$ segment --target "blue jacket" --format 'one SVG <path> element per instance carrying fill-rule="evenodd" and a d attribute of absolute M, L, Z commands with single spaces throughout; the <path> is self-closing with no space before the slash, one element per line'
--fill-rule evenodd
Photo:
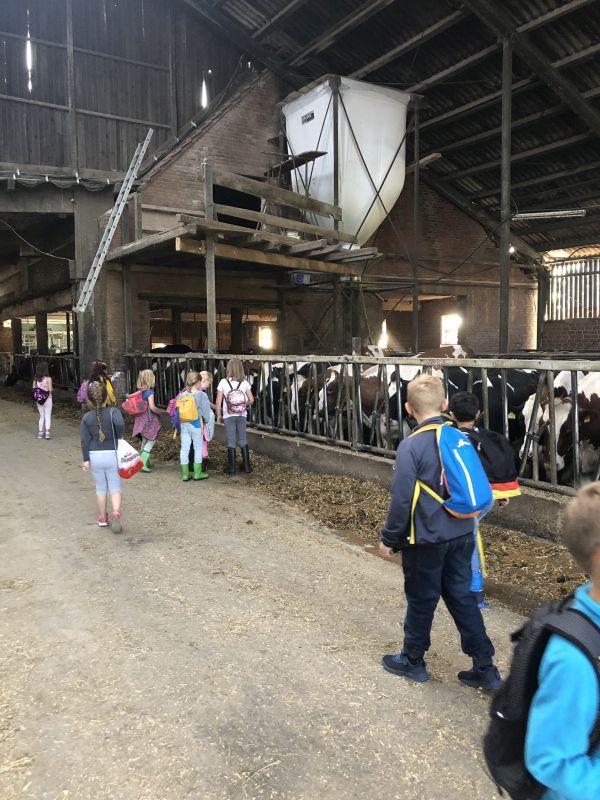
<path fill-rule="evenodd" d="M 528 770 L 543 785 L 549 787 L 542 800 L 598 800 L 600 796 L 600 751 L 588 756 L 589 737 L 599 712 L 600 690 L 597 674 L 589 660 L 576 646 L 556 634 L 551 637 L 541 662 L 539 672 L 539 688 L 534 696 L 530 710 L 525 749 L 525 760 Z M 600 605 L 589 597 L 590 583 L 577 589 L 574 607 L 586 613 L 595 623 L 600 625 Z"/>
<path fill-rule="evenodd" d="M 441 496 L 445 495 L 442 483 L 442 473 L 435 432 L 432 431 L 409 437 L 401 442 L 398 447 L 388 515 L 385 526 L 381 533 L 381 539 L 385 545 L 396 550 L 410 546 L 410 533 L 411 509 L 416 482 L 420 480 Z M 473 532 L 475 520 L 452 517 L 435 499 L 425 492 L 421 492 L 414 514 L 415 530 L 415 544 L 433 544 L 446 542 Z M 428 420 L 418 426 L 415 430 L 430 424 L 447 421 L 439 416 Z"/>

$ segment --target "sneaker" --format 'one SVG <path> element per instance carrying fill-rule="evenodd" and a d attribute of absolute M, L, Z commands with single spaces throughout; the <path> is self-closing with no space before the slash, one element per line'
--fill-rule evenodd
<path fill-rule="evenodd" d="M 44 439 L 44 433 L 42 432 L 38 432 L 37 437 L 39 439 Z"/>
<path fill-rule="evenodd" d="M 46 440 L 50 440 L 51 439 L 51 435 L 49 431 L 48 430 L 45 434 L 45 438 Z"/>
<path fill-rule="evenodd" d="M 459 672 L 458 677 L 459 681 L 465 685 L 475 688 L 480 688 L 487 691 L 493 691 L 497 690 L 501 687 L 503 682 L 497 667 L 493 665 L 483 667 L 474 667 L 473 669 Z"/>
<path fill-rule="evenodd" d="M 404 677 L 417 682 L 422 682 L 427 681 L 430 677 L 423 659 L 420 659 L 415 663 L 409 659 L 407 655 L 401 652 L 396 654 L 385 655 L 382 660 L 383 668 L 390 673 Z"/>
<path fill-rule="evenodd" d="M 98 518 L 97 523 L 99 527 L 103 528 L 108 527 L 109 522 L 108 521 L 108 517 L 107 515 L 103 515 Z"/>
<path fill-rule="evenodd" d="M 118 534 L 122 532 L 121 513 L 120 511 L 113 511 L 111 517 L 111 528 L 113 533 Z"/>

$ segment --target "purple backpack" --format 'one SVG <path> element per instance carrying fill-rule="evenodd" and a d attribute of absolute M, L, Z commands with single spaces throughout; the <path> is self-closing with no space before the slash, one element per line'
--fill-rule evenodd
<path fill-rule="evenodd" d="M 76 399 L 78 403 L 82 404 L 86 402 L 87 398 L 87 393 L 89 384 L 89 380 L 85 380 L 81 385 L 77 393 Z"/>

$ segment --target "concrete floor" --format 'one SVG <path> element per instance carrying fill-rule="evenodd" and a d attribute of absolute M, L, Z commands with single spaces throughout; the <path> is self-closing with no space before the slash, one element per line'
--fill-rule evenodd
<path fill-rule="evenodd" d="M 242 798 L 377 800 L 431 798 L 482 800 L 497 796 L 483 769 L 480 742 L 486 722 L 487 697 L 456 682 L 456 672 L 467 664 L 448 614 L 439 612 L 429 662 L 433 680 L 418 686 L 383 672 L 379 658 L 398 646 L 403 610 L 400 569 L 343 541 L 289 507 L 248 490 L 243 481 L 217 476 L 198 484 L 182 484 L 175 465 L 162 466 L 149 475 L 138 475 L 124 486 L 124 534 L 97 529 L 92 479 L 81 472 L 77 424 L 57 419 L 50 442 L 36 440 L 37 414 L 28 408 L 0 400 L 0 797 L 88 800 L 236 800 Z M 508 635 L 519 618 L 497 606 L 485 614 L 504 667 L 509 653 Z"/>

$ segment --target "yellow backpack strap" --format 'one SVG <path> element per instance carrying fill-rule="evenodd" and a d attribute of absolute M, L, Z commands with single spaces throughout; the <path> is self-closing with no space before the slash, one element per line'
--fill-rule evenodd
<path fill-rule="evenodd" d="M 426 484 L 419 480 L 416 481 L 411 507 L 411 523 L 409 544 L 416 544 L 416 538 L 414 520 L 414 515 L 420 496 L 422 490 L 428 494 L 441 504 L 445 501 L 440 496 Z"/>
<path fill-rule="evenodd" d="M 479 527 L 478 525 L 477 534 L 476 546 L 478 550 L 480 561 L 482 576 L 487 577 L 485 558 L 483 544 Z"/>

